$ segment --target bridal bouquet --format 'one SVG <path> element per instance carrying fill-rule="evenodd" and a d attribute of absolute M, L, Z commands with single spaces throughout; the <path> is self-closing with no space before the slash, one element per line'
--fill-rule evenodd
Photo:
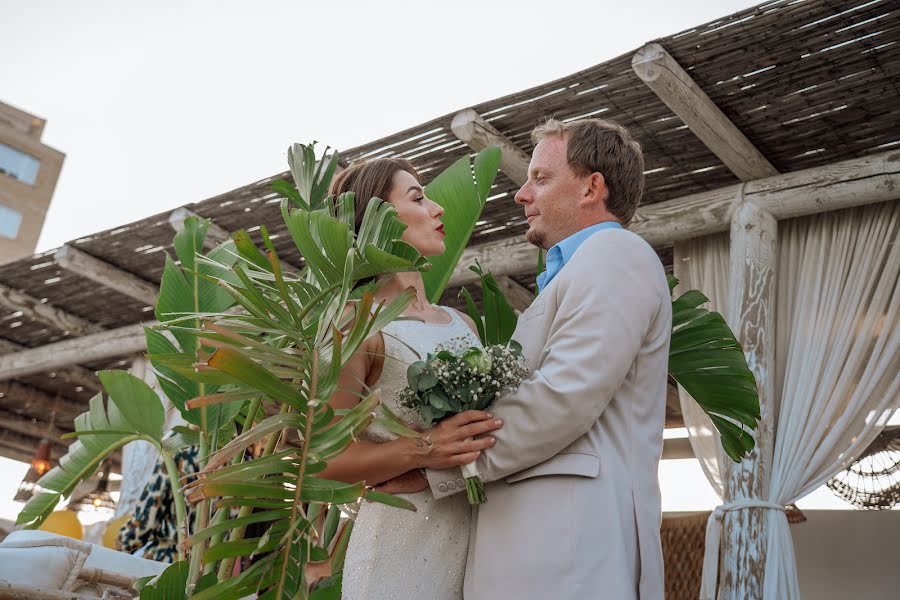
<path fill-rule="evenodd" d="M 407 370 L 408 386 L 400 392 L 399 404 L 418 411 L 426 427 L 453 415 L 469 410 L 485 410 L 506 390 L 515 389 L 528 374 L 523 362 L 521 345 L 511 339 L 507 344 L 499 344 L 482 347 L 469 347 L 456 350 L 441 350 L 434 354 L 429 354 L 425 360 L 412 363 Z M 475 464 L 471 463 L 462 466 L 469 503 L 474 505 L 486 502 L 484 488 Z"/>

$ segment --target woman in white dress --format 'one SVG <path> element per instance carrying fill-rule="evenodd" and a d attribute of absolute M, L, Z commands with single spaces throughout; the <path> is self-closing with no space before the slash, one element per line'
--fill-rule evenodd
<path fill-rule="evenodd" d="M 435 502 L 423 473 L 424 468 L 444 469 L 473 462 L 483 450 L 495 444 L 493 436 L 485 435 L 503 425 L 483 411 L 466 411 L 423 432 L 423 440 L 399 437 L 378 426 L 369 427 L 359 441 L 331 461 L 321 477 L 348 482 L 364 481 L 378 490 L 403 496 L 417 507 L 416 512 L 366 502 L 361 506 L 350 539 L 343 572 L 343 600 L 377 600 L 400 599 L 461 600 L 471 512 L 465 493 Z M 466 346 L 479 344 L 472 320 L 453 309 L 428 303 L 420 273 L 399 273 L 381 282 L 376 295 L 376 303 L 387 303 L 409 287 L 416 289 L 416 299 L 403 314 L 416 320 L 395 321 L 368 339 L 343 370 L 338 393 L 329 401 L 335 409 L 351 409 L 368 389 L 381 388 L 382 402 L 411 424 L 421 426 L 418 414 L 397 404 L 397 393 L 405 387 L 407 366 L 442 345 L 462 340 Z M 357 200 L 357 228 L 369 198 L 383 198 L 395 207 L 399 218 L 407 227 L 402 238 L 425 256 L 437 256 L 445 251 L 441 207 L 425 197 L 419 178 L 411 163 L 403 159 L 385 158 L 352 165 L 334 180 L 331 193 L 354 192 Z"/>

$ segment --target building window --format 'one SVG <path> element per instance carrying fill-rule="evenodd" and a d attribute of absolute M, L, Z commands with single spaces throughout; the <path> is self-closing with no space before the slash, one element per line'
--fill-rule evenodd
<path fill-rule="evenodd" d="M 17 179 L 27 184 L 32 185 L 35 183 L 40 164 L 39 160 L 27 154 L 0 142 L 0 172 Z"/>
<path fill-rule="evenodd" d="M 16 239 L 21 225 L 23 216 L 19 212 L 4 205 L 0 204 L 0 238 L 12 239 Z"/>

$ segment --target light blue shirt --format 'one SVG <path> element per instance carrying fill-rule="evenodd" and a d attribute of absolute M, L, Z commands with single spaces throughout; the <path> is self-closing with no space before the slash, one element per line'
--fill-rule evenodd
<path fill-rule="evenodd" d="M 609 221 L 596 224 L 581 230 L 566 238 L 549 249 L 546 256 L 546 270 L 537 276 L 537 283 L 539 292 L 543 290 L 571 258 L 582 244 L 593 234 L 604 229 L 623 228 L 619 222 Z"/>

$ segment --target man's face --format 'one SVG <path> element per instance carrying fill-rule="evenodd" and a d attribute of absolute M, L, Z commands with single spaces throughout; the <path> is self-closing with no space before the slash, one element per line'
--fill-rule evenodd
<path fill-rule="evenodd" d="M 579 222 L 576 217 L 577 201 L 584 191 L 583 180 L 573 172 L 566 159 L 566 140 L 556 137 L 548 137 L 538 143 L 535 148 L 530 162 L 528 180 L 516 194 L 515 202 L 523 206 L 529 226 L 526 236 L 527 241 L 546 250 L 579 230 Z"/>

